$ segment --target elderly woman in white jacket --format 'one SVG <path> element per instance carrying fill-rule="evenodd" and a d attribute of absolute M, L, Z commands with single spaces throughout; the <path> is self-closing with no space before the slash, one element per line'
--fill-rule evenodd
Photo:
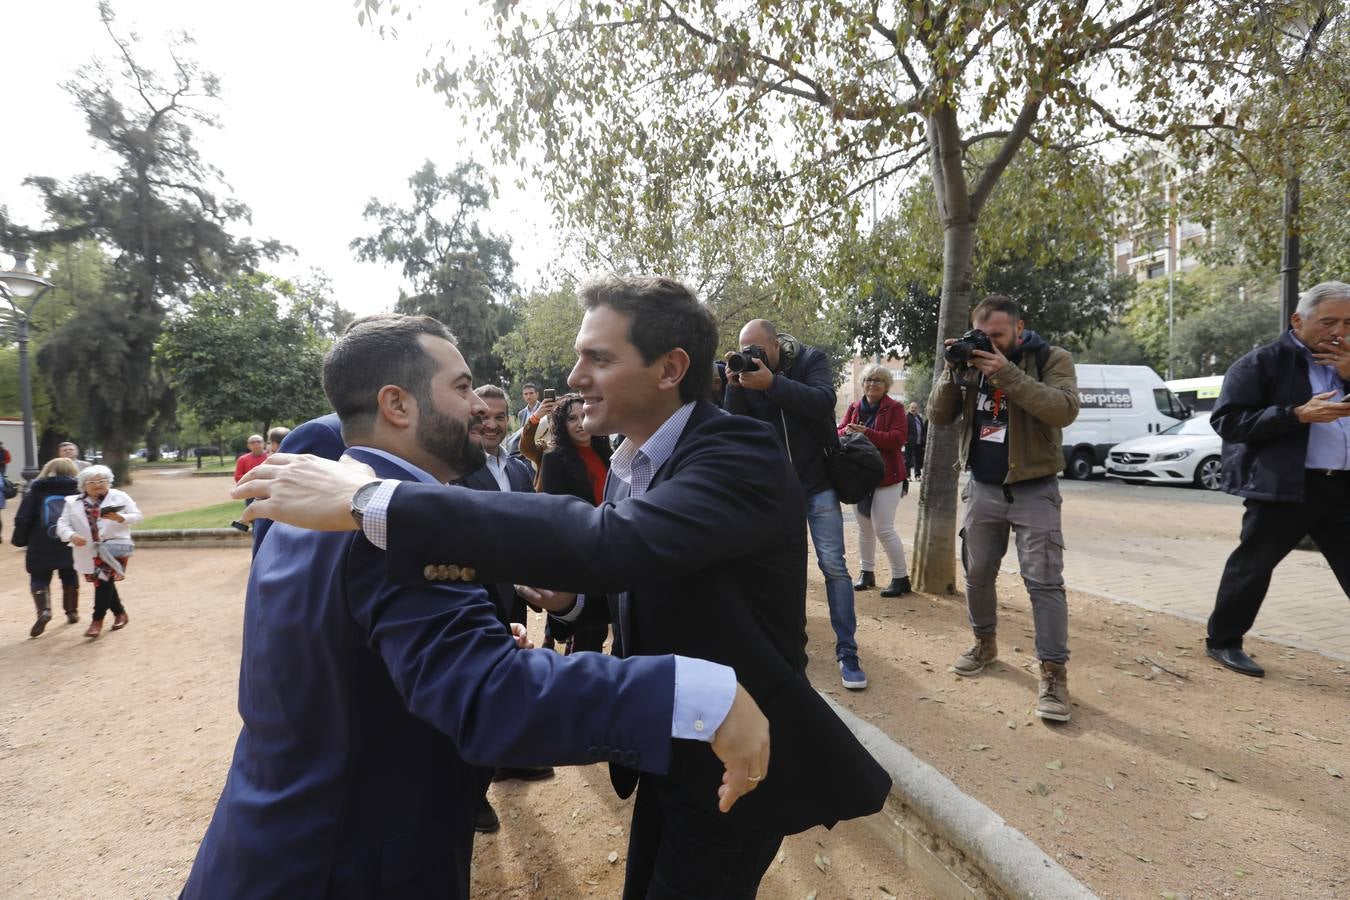
<path fill-rule="evenodd" d="M 113 631 L 128 624 L 128 617 L 118 594 L 116 583 L 124 579 L 126 565 L 132 549 L 131 526 L 143 518 L 133 499 L 124 492 L 112 488 L 113 474 L 106 466 L 94 465 L 82 470 L 77 477 L 79 493 L 66 499 L 64 511 L 56 527 L 59 539 L 71 545 L 75 569 L 95 586 L 93 619 L 84 636 L 96 639 L 101 633 L 104 617 L 110 609 L 114 614 Z"/>

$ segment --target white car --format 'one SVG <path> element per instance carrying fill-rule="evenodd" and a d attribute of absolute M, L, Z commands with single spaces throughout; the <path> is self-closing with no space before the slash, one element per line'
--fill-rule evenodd
<path fill-rule="evenodd" d="M 1161 484 L 1190 484 L 1209 490 L 1220 489 L 1222 440 L 1209 424 L 1209 413 L 1201 413 L 1179 423 L 1158 434 L 1137 438 L 1117 444 L 1109 451 L 1106 462 L 1107 477 Z"/>

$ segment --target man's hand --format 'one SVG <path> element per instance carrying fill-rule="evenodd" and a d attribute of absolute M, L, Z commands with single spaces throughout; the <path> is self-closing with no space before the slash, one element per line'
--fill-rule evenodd
<path fill-rule="evenodd" d="M 73 546 L 82 547 L 86 545 L 87 541 L 80 535 L 77 534 L 72 536 L 70 541 Z"/>
<path fill-rule="evenodd" d="M 516 590 L 527 603 L 551 613 L 559 613 L 566 612 L 572 607 L 576 600 L 578 594 L 573 593 L 528 587 L 523 585 L 515 585 Z"/>
<path fill-rule="evenodd" d="M 557 401 L 555 399 L 541 402 L 533 415 L 537 417 L 539 422 L 542 422 L 550 416 L 555 408 Z"/>
<path fill-rule="evenodd" d="M 746 389 L 761 391 L 765 391 L 773 384 L 774 374 L 760 359 L 752 359 L 755 368 L 745 370 L 739 373 L 739 384 Z"/>
<path fill-rule="evenodd" d="M 1293 409 L 1300 422 L 1307 424 L 1333 422 L 1341 418 L 1350 417 L 1350 402 L 1334 402 L 1333 398 L 1337 397 L 1338 391 L 1330 391 L 1314 395 L 1306 404 Z"/>
<path fill-rule="evenodd" d="M 770 740 L 769 723 L 751 696 L 738 683 L 733 703 L 712 741 L 712 749 L 724 765 L 723 783 L 718 789 L 720 811 L 727 812 L 741 796 L 756 788 L 768 774 Z"/>
<path fill-rule="evenodd" d="M 350 512 L 352 498 L 358 488 L 377 478 L 369 466 L 346 457 L 337 462 L 315 456 L 277 453 L 245 475 L 230 493 L 234 499 L 254 498 L 241 517 L 241 521 L 250 522 L 261 517 L 305 528 L 326 531 L 349 531 L 357 528 Z"/>
<path fill-rule="evenodd" d="M 533 643 L 528 639 L 526 626 L 521 623 L 510 623 L 510 629 L 517 646 L 521 649 L 534 649 Z"/>
<path fill-rule="evenodd" d="M 995 346 L 993 352 L 978 350 L 973 350 L 970 355 L 971 365 L 979 370 L 987 377 L 993 376 L 1009 365 L 1009 361 Z"/>
<path fill-rule="evenodd" d="M 1317 364 L 1335 368 L 1339 376 L 1344 380 L 1350 380 L 1350 339 L 1342 338 L 1339 343 L 1334 344 L 1327 341 L 1321 342 L 1312 348 L 1313 356 Z"/>

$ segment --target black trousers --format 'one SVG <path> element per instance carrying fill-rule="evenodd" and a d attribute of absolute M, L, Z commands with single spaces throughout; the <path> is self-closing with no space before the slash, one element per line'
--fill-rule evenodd
<path fill-rule="evenodd" d="M 96 584 L 94 595 L 94 603 L 93 620 L 100 621 L 104 618 L 107 612 L 111 611 L 116 615 L 124 614 L 125 610 L 120 600 L 115 582 L 100 579 Z"/>
<path fill-rule="evenodd" d="M 1208 621 L 1207 645 L 1212 648 L 1241 647 L 1244 635 L 1251 629 L 1267 592 L 1274 568 L 1307 536 L 1311 536 L 1334 572 L 1343 591 L 1350 597 L 1350 473 L 1331 476 L 1309 471 L 1306 477 L 1305 500 L 1301 503 L 1283 503 L 1254 500 L 1246 500 L 1239 546 L 1229 556 L 1219 585 L 1215 607 Z"/>
<path fill-rule="evenodd" d="M 690 805 L 666 778 L 644 774 L 639 782 L 631 827 L 623 899 L 633 900 L 754 900 L 763 876 L 776 854 L 784 836 L 750 831 L 730 824 L 725 815 Z"/>

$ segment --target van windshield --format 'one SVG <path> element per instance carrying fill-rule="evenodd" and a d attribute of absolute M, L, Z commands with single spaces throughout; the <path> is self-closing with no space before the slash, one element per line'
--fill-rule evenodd
<path fill-rule="evenodd" d="M 1214 436 L 1215 432 L 1210 424 L 1208 415 L 1196 415 L 1164 430 L 1161 434 L 1169 435 Z"/>

